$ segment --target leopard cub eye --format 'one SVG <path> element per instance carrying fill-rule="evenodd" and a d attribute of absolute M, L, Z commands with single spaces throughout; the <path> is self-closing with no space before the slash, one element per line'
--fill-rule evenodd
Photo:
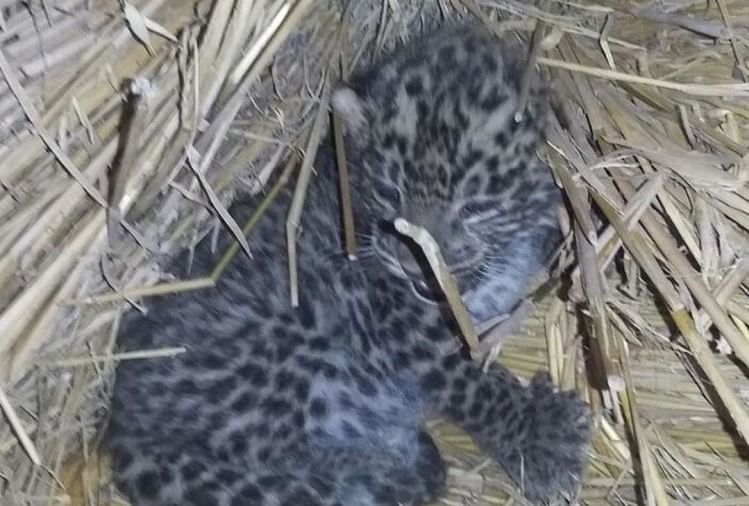
<path fill-rule="evenodd" d="M 463 203 L 460 209 L 460 216 L 466 221 L 470 223 L 477 223 L 494 218 L 500 213 L 501 209 L 500 205 L 495 200 L 489 199 L 483 199 L 479 200 L 475 200 Z"/>
<path fill-rule="evenodd" d="M 374 194 L 375 198 L 385 205 L 393 207 L 397 207 L 401 204 L 402 196 L 401 190 L 397 186 L 387 182 L 381 181 L 374 182 Z"/>

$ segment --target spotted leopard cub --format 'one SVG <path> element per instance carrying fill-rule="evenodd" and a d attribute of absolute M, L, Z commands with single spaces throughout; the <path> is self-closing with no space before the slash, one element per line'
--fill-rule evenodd
<path fill-rule="evenodd" d="M 361 506 L 417 504 L 434 499 L 443 488 L 446 467 L 424 425 L 429 416 L 445 417 L 462 426 L 533 501 L 548 501 L 573 491 L 582 473 L 589 432 L 588 408 L 572 393 L 557 393 L 543 374 L 526 386 L 496 363 L 485 373 L 462 352 L 439 352 L 456 341 L 457 329 L 416 248 L 394 230 L 393 221 L 398 215 L 427 228 L 437 241 L 476 322 L 515 307 L 531 275 L 541 268 L 557 238 L 556 209 L 561 199 L 547 169 L 534 154 L 543 130 L 546 100 L 540 81 L 534 83 L 524 120 L 514 122 L 524 51 L 507 41 L 497 41 L 477 27 L 449 28 L 403 47 L 335 92 L 331 103 L 346 123 L 356 225 L 363 238 L 356 262 L 342 259 L 336 167 L 328 149 L 317 158 L 298 237 L 300 302 L 298 308 L 290 308 L 283 231 L 292 192 L 281 193 L 249 238 L 255 259 L 237 255 L 214 288 L 150 300 L 146 315 L 131 313 L 124 317 L 118 343 L 125 350 L 181 345 L 188 351 L 174 358 L 122 362 L 118 367 L 108 439 L 113 454 L 117 483 L 135 505 L 262 505 Z M 208 271 L 218 260 L 204 244 L 196 251 L 193 272 Z M 239 220 L 250 214 L 253 202 L 239 202 L 232 210 Z"/>

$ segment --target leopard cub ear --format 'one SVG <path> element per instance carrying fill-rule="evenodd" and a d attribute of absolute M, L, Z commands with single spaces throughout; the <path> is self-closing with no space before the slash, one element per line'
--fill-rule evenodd
<path fill-rule="evenodd" d="M 355 134 L 360 132 L 366 126 L 366 116 L 362 99 L 353 89 L 345 85 L 341 85 L 332 93 L 331 102 L 335 114 L 339 116 L 349 130 Z"/>

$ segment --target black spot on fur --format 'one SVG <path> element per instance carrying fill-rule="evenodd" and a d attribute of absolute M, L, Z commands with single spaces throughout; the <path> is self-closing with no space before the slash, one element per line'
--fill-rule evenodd
<path fill-rule="evenodd" d="M 499 168 L 499 159 L 496 155 L 488 158 L 485 162 L 486 169 L 490 174 L 493 173 L 497 172 Z"/>
<path fill-rule="evenodd" d="M 506 147 L 509 143 L 508 133 L 503 130 L 501 130 L 494 134 L 494 140 L 497 145 L 498 146 L 502 148 Z"/>
<path fill-rule="evenodd" d="M 267 462 L 271 457 L 271 453 L 272 453 L 271 449 L 267 447 L 260 449 L 257 453 L 257 457 L 259 461 L 263 462 Z M 263 486 L 263 488 L 268 488 L 265 484 L 261 483 L 261 486 Z"/>
<path fill-rule="evenodd" d="M 291 494 L 288 499 L 288 504 L 300 504 L 298 505 L 307 504 L 314 504 L 315 500 L 313 496 L 306 490 L 304 488 L 298 487 Z"/>
<path fill-rule="evenodd" d="M 258 484 L 265 489 L 278 490 L 282 490 L 286 487 L 287 483 L 285 479 L 281 476 L 275 475 L 270 475 L 262 477 L 258 480 Z"/>
<path fill-rule="evenodd" d="M 260 365 L 252 363 L 248 363 L 237 369 L 237 374 L 242 378 L 247 381 L 253 386 L 257 388 L 261 388 L 269 384 L 269 380 L 267 374 L 263 368 Z"/>
<path fill-rule="evenodd" d="M 286 414 L 293 410 L 290 402 L 284 399 L 271 397 L 266 399 L 261 402 L 261 407 L 267 417 L 278 417 Z"/>
<path fill-rule="evenodd" d="M 446 45 L 439 50 L 439 57 L 443 62 L 447 66 L 454 66 L 456 62 L 455 47 L 451 45 Z"/>
<path fill-rule="evenodd" d="M 484 408 L 484 404 L 478 400 L 475 400 L 469 409 L 468 414 L 471 418 L 476 419 L 480 417 Z"/>
<path fill-rule="evenodd" d="M 201 473 L 205 472 L 206 466 L 200 462 L 194 461 L 190 461 L 181 467 L 181 473 L 184 481 L 190 482 L 195 480 L 199 477 Z"/>
<path fill-rule="evenodd" d="M 244 413 L 251 409 L 256 404 L 257 400 L 256 396 L 248 392 L 245 392 L 232 402 L 231 409 L 235 412 L 239 414 Z"/>
<path fill-rule="evenodd" d="M 491 401 L 493 395 L 492 390 L 487 383 L 481 383 L 476 390 L 476 395 L 478 399 L 482 401 L 487 402 Z"/>
<path fill-rule="evenodd" d="M 248 451 L 249 447 L 248 448 L 247 436 L 241 432 L 237 431 L 237 432 L 232 433 L 230 437 L 231 451 L 235 456 L 241 456 L 245 455 Z"/>
<path fill-rule="evenodd" d="M 360 437 L 359 431 L 352 425 L 348 421 L 343 421 L 341 425 L 344 435 L 349 438 L 354 439 Z"/>
<path fill-rule="evenodd" d="M 406 138 L 399 136 L 396 141 L 398 151 L 401 156 L 405 157 L 406 155 L 407 146 L 407 142 Z"/>
<path fill-rule="evenodd" d="M 320 398 L 316 398 L 311 401 L 310 407 L 310 411 L 311 415 L 317 418 L 322 418 L 326 416 L 328 411 L 328 407 L 326 401 Z"/>
<path fill-rule="evenodd" d="M 394 366 L 398 369 L 406 369 L 410 366 L 411 360 L 410 355 L 402 351 L 397 351 L 394 361 Z"/>
<path fill-rule="evenodd" d="M 210 385 L 206 391 L 207 396 L 211 399 L 218 400 L 226 399 L 235 389 L 237 382 L 236 378 L 233 375 L 217 381 Z"/>
<path fill-rule="evenodd" d="M 215 485 L 209 484 L 204 484 L 199 488 L 189 488 L 186 494 L 194 504 L 218 504 L 218 490 L 215 489 Z"/>
<path fill-rule="evenodd" d="M 377 390 L 374 384 L 356 368 L 352 368 L 348 370 L 352 376 L 355 382 L 360 393 L 368 397 L 373 397 L 377 394 Z"/>
<path fill-rule="evenodd" d="M 462 392 L 466 390 L 467 385 L 467 381 L 463 378 L 459 376 L 453 379 L 453 389 L 456 391 Z M 455 356 L 457 355 L 453 355 L 451 356 Z"/>
<path fill-rule="evenodd" d="M 442 360 L 442 366 L 447 372 L 454 371 L 459 364 L 462 360 L 458 354 L 451 354 L 446 356 Z M 452 383 L 455 384 L 455 382 Z"/>
<path fill-rule="evenodd" d="M 333 486 L 328 482 L 316 476 L 312 476 L 310 479 L 310 485 L 321 497 L 325 498 L 331 496 L 334 490 Z"/>
<path fill-rule="evenodd" d="M 158 494 L 160 485 L 159 477 L 154 471 L 145 471 L 140 473 L 137 480 L 139 491 L 144 497 L 151 499 L 155 498 Z"/>
<path fill-rule="evenodd" d="M 330 379 L 336 379 L 339 374 L 339 370 L 333 365 L 325 362 L 322 366 L 322 371 L 325 378 Z"/>
<path fill-rule="evenodd" d="M 180 380 L 175 387 L 175 391 L 179 396 L 192 395 L 198 393 L 199 389 L 193 380 L 185 378 Z"/>
<path fill-rule="evenodd" d="M 308 382 L 304 379 L 299 378 L 296 384 L 294 390 L 294 394 L 297 401 L 302 402 L 306 400 L 309 394 L 310 386 Z"/>
<path fill-rule="evenodd" d="M 419 101 L 416 105 L 418 120 L 420 124 L 424 124 L 427 121 L 429 113 L 429 107 L 425 101 Z"/>
<path fill-rule="evenodd" d="M 299 411 L 295 411 L 294 416 L 293 414 L 292 421 L 293 425 L 299 429 L 303 428 L 305 424 L 305 418 L 304 414 L 300 409 Z"/>
<path fill-rule="evenodd" d="M 208 369 L 219 370 L 225 369 L 227 365 L 225 359 L 221 356 L 217 354 L 209 353 L 203 353 L 199 357 L 200 366 Z"/>
<path fill-rule="evenodd" d="M 407 93 L 410 97 L 414 97 L 420 95 L 424 90 L 423 82 L 419 76 L 415 76 L 405 82 L 405 89 Z"/>
<path fill-rule="evenodd" d="M 238 496 L 232 499 L 231 506 L 246 506 L 249 502 L 250 504 L 259 503 L 263 498 L 262 494 L 257 486 L 253 484 L 248 484 L 243 487 L 239 493 Z"/>
<path fill-rule="evenodd" d="M 302 356 L 297 356 L 295 359 L 299 366 L 306 371 L 310 373 L 316 373 L 322 371 L 328 365 L 325 359 Z"/>
<path fill-rule="evenodd" d="M 123 469 L 127 469 L 133 462 L 133 455 L 127 450 L 120 447 L 114 452 L 115 458 L 116 467 Z"/>
<path fill-rule="evenodd" d="M 474 149 L 467 154 L 462 161 L 462 165 L 468 168 L 472 167 L 472 166 L 483 158 L 484 154 L 481 150 Z"/>
<path fill-rule="evenodd" d="M 276 390 L 280 391 L 284 391 L 291 387 L 295 380 L 295 375 L 291 372 L 287 370 L 281 370 L 276 374 L 274 382 L 274 386 Z"/>
<path fill-rule="evenodd" d="M 421 386 L 427 391 L 433 391 L 440 390 L 445 388 L 447 383 L 445 378 L 442 372 L 437 369 L 432 369 L 429 373 L 425 374 L 421 382 Z"/>
<path fill-rule="evenodd" d="M 330 344 L 329 340 L 325 337 L 316 337 L 308 341 L 310 349 L 316 352 L 322 352 L 326 351 L 330 349 Z"/>
<path fill-rule="evenodd" d="M 287 425 L 282 425 L 277 429 L 276 434 L 275 440 L 286 440 L 290 438 L 293 434 L 293 430 L 291 426 Z"/>
<path fill-rule="evenodd" d="M 473 196 L 477 194 L 482 188 L 482 180 L 480 176 L 475 174 L 468 178 L 465 183 L 463 191 L 463 195 L 468 196 Z"/>
<path fill-rule="evenodd" d="M 486 70 L 491 73 L 497 72 L 498 68 L 497 63 L 495 59 L 492 54 L 487 53 L 482 54 L 482 62 Z"/>
<path fill-rule="evenodd" d="M 389 132 L 383 137 L 382 142 L 382 144 L 383 148 L 388 149 L 392 148 L 395 144 L 396 137 L 394 133 L 393 132 Z"/>
<path fill-rule="evenodd" d="M 216 473 L 216 478 L 220 481 L 227 483 L 233 483 L 241 479 L 241 475 L 237 472 L 230 469 L 219 469 Z"/>
<path fill-rule="evenodd" d="M 305 298 L 301 298 L 300 303 L 297 309 L 297 313 L 300 324 L 306 329 L 313 329 L 316 324 L 315 312 L 310 302 Z"/>
<path fill-rule="evenodd" d="M 167 485 L 174 481 L 174 475 L 173 470 L 169 468 L 164 467 L 159 470 L 159 479 L 163 485 Z"/>
<path fill-rule="evenodd" d="M 413 356 L 416 361 L 423 362 L 432 362 L 435 356 L 430 346 L 423 344 L 419 343 L 419 344 L 414 345 L 411 351 Z"/>
<path fill-rule="evenodd" d="M 466 398 L 465 394 L 461 393 L 453 393 L 449 399 L 450 405 L 455 408 L 460 408 L 466 403 Z"/>

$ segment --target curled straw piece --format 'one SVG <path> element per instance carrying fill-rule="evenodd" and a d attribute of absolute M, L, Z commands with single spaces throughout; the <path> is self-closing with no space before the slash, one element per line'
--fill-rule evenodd
<path fill-rule="evenodd" d="M 449 271 L 441 254 L 438 246 L 427 230 L 422 227 L 413 224 L 400 217 L 395 219 L 394 226 L 398 232 L 409 237 L 415 241 L 422 250 L 443 292 L 454 315 L 463 336 L 470 349 L 471 357 L 479 362 L 483 356 L 477 334 L 470 317 L 461 299 L 455 279 Z"/>

